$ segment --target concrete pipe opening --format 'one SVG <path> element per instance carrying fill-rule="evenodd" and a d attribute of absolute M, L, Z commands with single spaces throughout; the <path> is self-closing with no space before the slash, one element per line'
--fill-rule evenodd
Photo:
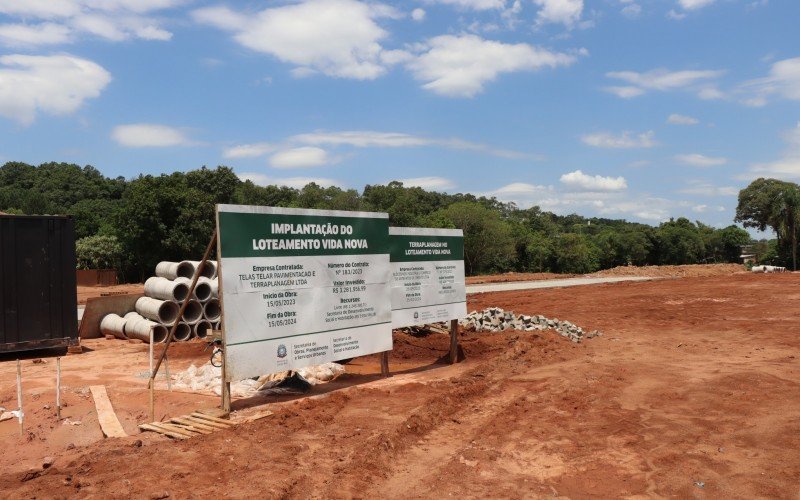
<path fill-rule="evenodd" d="M 206 320 L 199 320 L 193 327 L 194 332 L 194 336 L 200 339 L 206 338 L 210 332 L 212 328 L 212 323 Z"/>
<path fill-rule="evenodd" d="M 144 287 L 144 292 L 146 296 L 162 300 L 170 300 L 182 302 L 188 298 L 189 292 L 189 287 L 184 283 L 180 281 L 174 281 L 161 277 L 151 277 L 146 280 Z"/>
<path fill-rule="evenodd" d="M 201 302 L 205 302 L 209 300 L 212 296 L 212 289 L 210 285 L 207 281 L 198 281 L 195 288 L 194 292 L 195 298 Z"/>
<path fill-rule="evenodd" d="M 221 308 L 218 299 L 212 299 L 204 304 L 204 311 L 203 313 L 206 320 L 213 322 L 218 321 L 220 317 L 221 313 Z"/>
<path fill-rule="evenodd" d="M 184 322 L 179 322 L 175 330 L 174 337 L 174 341 L 186 341 L 191 339 L 193 334 L 192 327 L 188 324 Z"/>
<path fill-rule="evenodd" d="M 127 339 L 125 332 L 126 319 L 116 314 L 108 314 L 103 317 L 100 324 L 100 331 L 105 335 L 112 335 L 117 338 L 122 339 Z"/>
<path fill-rule="evenodd" d="M 163 261 L 157 264 L 155 271 L 156 276 L 165 278 L 171 280 L 173 280 L 179 277 L 184 277 L 191 278 L 194 273 L 194 266 L 188 261 L 175 262 Z"/>
<path fill-rule="evenodd" d="M 167 337 L 170 331 L 163 325 L 156 324 L 152 327 L 153 333 L 153 343 L 162 343 L 166 342 Z"/>
<path fill-rule="evenodd" d="M 186 306 L 184 310 L 182 321 L 192 325 L 202 318 L 203 312 L 203 308 L 202 304 L 198 300 L 191 299 L 186 302 Z"/>
<path fill-rule="evenodd" d="M 176 302 L 161 300 L 149 297 L 141 297 L 136 302 L 135 308 L 138 313 L 144 317 L 153 321 L 167 325 L 170 325 L 174 323 L 179 312 L 179 306 Z"/>
<path fill-rule="evenodd" d="M 211 281 L 206 278 L 201 277 L 196 284 L 192 298 L 202 302 L 209 300 L 212 296 L 212 292 Z M 192 280 L 187 278 L 177 278 L 175 281 L 186 285 L 188 289 L 191 285 Z"/>
<path fill-rule="evenodd" d="M 208 260 L 203 267 L 202 274 L 199 276 L 211 279 L 215 277 L 217 273 L 216 266 L 216 262 Z M 199 269 L 201 261 L 190 261 L 193 266 L 194 266 L 195 270 Z"/>

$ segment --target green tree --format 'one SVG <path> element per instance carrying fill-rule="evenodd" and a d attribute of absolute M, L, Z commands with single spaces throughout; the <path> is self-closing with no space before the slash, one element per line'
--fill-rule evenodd
<path fill-rule="evenodd" d="M 83 238 L 76 241 L 76 253 L 77 267 L 80 269 L 118 269 L 123 255 L 123 249 L 122 245 L 115 236 L 108 236 L 98 235 Z"/>
<path fill-rule="evenodd" d="M 555 265 L 557 272 L 578 274 L 589 273 L 597 270 L 599 266 L 595 255 L 587 237 L 580 234 L 570 233 L 566 233 L 557 237 L 555 241 Z"/>
<path fill-rule="evenodd" d="M 498 213 L 487 208 L 480 203 L 470 202 L 457 202 L 441 210 L 433 217 L 439 217 L 450 222 L 455 227 L 463 230 L 464 236 L 465 270 L 470 275 L 482 272 L 497 270 L 514 258 L 514 244 L 509 225 L 501 219 Z"/>
<path fill-rule="evenodd" d="M 800 188 L 797 184 L 773 179 L 758 178 L 739 193 L 735 221 L 742 222 L 745 227 L 753 227 L 763 231 L 769 227 L 774 230 L 778 237 L 779 246 L 789 246 L 793 271 L 797 269 L 797 233 L 800 226 Z"/>

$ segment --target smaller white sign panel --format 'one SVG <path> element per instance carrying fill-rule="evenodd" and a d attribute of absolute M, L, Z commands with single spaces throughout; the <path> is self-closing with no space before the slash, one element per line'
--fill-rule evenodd
<path fill-rule="evenodd" d="M 442 229 L 389 227 L 389 250 L 391 262 L 391 287 L 392 327 L 395 328 L 446 321 L 466 316 L 466 294 L 463 255 L 463 231 L 456 229 Z"/>

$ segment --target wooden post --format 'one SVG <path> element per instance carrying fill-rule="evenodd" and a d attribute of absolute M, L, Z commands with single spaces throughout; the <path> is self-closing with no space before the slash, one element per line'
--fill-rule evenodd
<path fill-rule="evenodd" d="M 168 360 L 168 356 L 164 356 L 165 376 L 168 389 L 171 393 L 171 379 L 169 369 Z"/>
<path fill-rule="evenodd" d="M 60 420 L 61 418 L 61 374 L 60 357 L 57 357 L 56 360 L 57 375 L 56 386 L 56 399 L 57 419 Z"/>
<path fill-rule="evenodd" d="M 153 341 L 154 343 L 153 334 L 153 330 L 151 327 L 150 331 L 149 350 L 149 376 L 153 375 L 154 352 Z"/>
<path fill-rule="evenodd" d="M 181 306 L 177 317 L 169 333 L 165 343 L 164 348 L 150 376 L 149 382 L 150 398 L 150 422 L 155 421 L 154 406 L 155 377 L 158 371 L 166 356 L 168 348 L 174 337 L 175 331 L 180 321 L 183 317 L 185 310 L 190 301 L 186 299 Z M 212 251 L 217 242 L 217 230 L 215 229 L 198 267 L 195 272 L 189 289 L 188 296 L 190 297 L 194 291 L 198 281 Z"/>
<path fill-rule="evenodd" d="M 222 354 L 221 379 L 222 386 L 221 389 L 221 408 L 224 412 L 229 414 L 231 411 L 231 389 L 230 382 L 227 381 L 227 364 L 224 350 Z"/>
<path fill-rule="evenodd" d="M 24 416 L 22 394 L 22 380 L 21 363 L 19 359 L 17 361 L 17 393 L 18 407 L 19 433 L 21 439 L 24 434 Z"/>
<path fill-rule="evenodd" d="M 458 357 L 458 336 L 457 338 L 458 330 L 458 319 L 452 319 L 450 326 L 450 364 L 453 364 L 457 363 Z"/>
<path fill-rule="evenodd" d="M 390 377 L 389 362 L 389 351 L 385 351 L 381 353 L 381 375 L 384 377 Z"/>

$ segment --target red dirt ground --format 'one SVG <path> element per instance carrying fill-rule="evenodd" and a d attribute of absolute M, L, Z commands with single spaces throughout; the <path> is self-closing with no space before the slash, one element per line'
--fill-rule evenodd
<path fill-rule="evenodd" d="M 0 498 L 52 497 L 183 498 L 226 496 L 237 498 L 378 497 L 565 497 L 798 498 L 800 470 L 800 308 L 800 275 L 739 275 L 472 295 L 469 309 L 491 306 L 570 320 L 585 328 L 602 330 L 603 336 L 576 345 L 549 332 L 461 335 L 468 361 L 454 366 L 429 364 L 446 351 L 447 337 L 438 334 L 418 339 L 397 333 L 391 360 L 394 377 L 377 379 L 377 357 L 358 358 L 340 380 L 314 388 L 313 397 L 269 399 L 267 405 L 252 409 L 253 401 L 236 401 L 233 418 L 269 407 L 276 414 L 235 428 L 177 443 L 151 433 L 97 441 L 99 432 L 90 397 L 81 394 L 89 383 L 104 382 L 125 429 L 131 434 L 146 408 L 146 393 L 135 373 L 147 367 L 140 347 L 97 339 L 94 352 L 63 358 L 68 384 L 66 417 L 83 419 L 81 426 L 56 425 L 52 412 L 41 407 L 52 398 L 44 379 L 53 364 L 25 365 L 26 373 L 44 372 L 34 379 L 40 396 L 32 412 L 33 437 L 19 442 L 14 421 L 0 423 Z M 159 390 L 157 415 L 174 414 L 213 404 L 215 399 Z M 0 363 L 0 406 L 14 407 L 13 363 Z M 53 466 L 43 472 L 38 465 L 46 453 L 56 458 Z M 190 363 L 191 354 L 173 359 L 175 369 Z M 38 473 L 25 475 L 33 465 Z"/>
<path fill-rule="evenodd" d="M 671 278 L 686 277 L 699 277 L 722 276 L 746 272 L 743 266 L 739 264 L 695 264 L 693 265 L 653 266 L 621 266 L 584 275 L 570 274 L 540 273 L 518 273 L 514 272 L 492 275 L 471 276 L 466 278 L 466 283 L 470 285 L 475 284 L 549 280 L 577 277 L 608 277 L 631 276 Z"/>

